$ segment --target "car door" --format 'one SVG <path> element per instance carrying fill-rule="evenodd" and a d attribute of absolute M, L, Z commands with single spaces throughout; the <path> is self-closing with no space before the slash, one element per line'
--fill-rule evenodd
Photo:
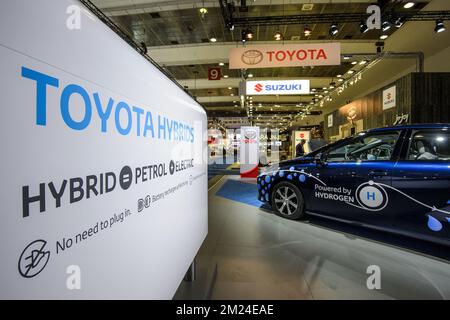
<path fill-rule="evenodd" d="M 330 149 L 326 154 L 326 164 L 312 168 L 313 175 L 317 178 L 314 185 L 314 190 L 311 196 L 311 211 L 333 217 L 363 223 L 368 223 L 380 225 L 390 225 L 391 221 L 389 197 L 389 189 L 395 162 L 401 149 L 401 143 L 406 131 L 398 130 L 384 130 L 371 133 L 362 133 L 344 144 Z"/>
<path fill-rule="evenodd" d="M 392 189 L 394 193 L 393 199 L 396 206 L 394 224 L 397 230 L 420 234 L 426 237 L 430 236 L 450 240 L 450 131 L 446 129 L 426 129 L 410 130 L 407 134 L 411 137 L 404 146 L 400 160 L 395 165 L 392 182 Z"/>

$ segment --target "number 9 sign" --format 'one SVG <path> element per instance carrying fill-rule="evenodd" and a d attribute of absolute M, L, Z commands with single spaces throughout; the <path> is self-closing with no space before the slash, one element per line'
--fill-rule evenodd
<path fill-rule="evenodd" d="M 220 80 L 221 78 L 221 68 L 208 68 L 208 80 Z"/>

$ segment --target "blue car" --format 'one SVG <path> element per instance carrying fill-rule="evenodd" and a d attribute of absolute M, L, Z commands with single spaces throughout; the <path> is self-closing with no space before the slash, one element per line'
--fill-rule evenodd
<path fill-rule="evenodd" d="M 433 124 L 431 125 L 411 125 L 380 128 L 366 131 L 323 147 L 303 157 L 283 162 L 267 170 L 258 177 L 258 196 L 260 201 L 271 205 L 277 215 L 290 219 L 299 219 L 310 214 L 377 229 L 450 245 L 450 124 Z"/>

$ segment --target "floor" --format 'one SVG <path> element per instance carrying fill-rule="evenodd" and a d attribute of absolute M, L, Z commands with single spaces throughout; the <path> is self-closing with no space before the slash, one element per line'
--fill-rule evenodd
<path fill-rule="evenodd" d="M 197 284 L 182 283 L 175 298 L 248 299 L 450 299 L 450 266 L 448 261 L 386 243 L 345 232 L 338 228 L 309 221 L 291 221 L 276 216 L 269 210 L 259 207 L 245 196 L 241 202 L 230 190 L 235 189 L 237 194 L 245 194 L 244 190 L 253 187 L 254 181 L 241 179 L 237 176 L 225 176 L 209 188 L 209 234 L 197 257 L 197 264 L 203 273 L 203 288 Z M 380 289 L 369 290 L 367 286 L 369 265 L 379 267 L 380 273 Z M 232 187 L 235 183 L 242 184 L 241 188 Z M 197 286 L 197 290 L 185 290 Z"/>

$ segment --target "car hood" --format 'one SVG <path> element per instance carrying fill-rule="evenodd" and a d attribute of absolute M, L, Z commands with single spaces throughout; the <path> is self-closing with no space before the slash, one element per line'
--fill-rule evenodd
<path fill-rule="evenodd" d="M 315 158 L 311 157 L 303 156 L 305 157 L 301 157 L 293 159 L 280 162 L 279 165 L 280 168 L 284 168 L 289 167 L 294 165 L 305 164 L 309 164 L 313 162 Z"/>

